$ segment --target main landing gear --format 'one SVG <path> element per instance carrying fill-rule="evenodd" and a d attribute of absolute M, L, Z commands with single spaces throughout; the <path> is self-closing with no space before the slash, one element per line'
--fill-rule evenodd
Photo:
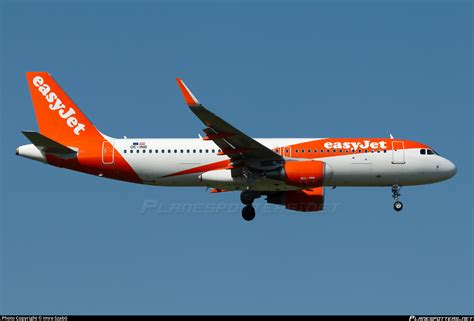
<path fill-rule="evenodd" d="M 247 205 L 243 207 L 242 212 L 242 218 L 247 221 L 250 221 L 254 219 L 255 217 L 255 210 L 253 206 L 251 205 Z"/>
<path fill-rule="evenodd" d="M 242 216 L 244 220 L 249 221 L 253 220 L 255 217 L 255 210 L 252 204 L 255 198 L 255 194 L 249 189 L 242 191 L 240 196 L 241 202 L 245 205 L 242 210 Z"/>
<path fill-rule="evenodd" d="M 394 204 L 393 206 L 394 210 L 398 212 L 402 210 L 403 208 L 403 203 L 397 199 L 402 195 L 399 193 L 401 189 L 402 188 L 397 185 L 393 185 L 392 188 L 392 196 L 394 199 Z"/>

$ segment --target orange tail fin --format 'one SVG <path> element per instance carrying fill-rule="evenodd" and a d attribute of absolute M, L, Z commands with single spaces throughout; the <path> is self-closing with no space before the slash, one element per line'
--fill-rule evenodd
<path fill-rule="evenodd" d="M 104 139 L 100 133 L 74 103 L 56 82 L 48 72 L 27 72 L 26 75 L 40 133 L 55 141 L 67 146 L 83 147 L 93 142 L 99 142 Z"/>

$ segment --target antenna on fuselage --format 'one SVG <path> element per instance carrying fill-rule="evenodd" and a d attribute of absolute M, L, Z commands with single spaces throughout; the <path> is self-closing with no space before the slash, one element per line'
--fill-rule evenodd
<path fill-rule="evenodd" d="M 390 132 L 390 138 L 393 139 L 395 138 L 393 136 Z"/>
<path fill-rule="evenodd" d="M 200 138 L 202 140 L 203 139 L 201 135 L 201 134 L 198 133 L 199 140 Z"/>

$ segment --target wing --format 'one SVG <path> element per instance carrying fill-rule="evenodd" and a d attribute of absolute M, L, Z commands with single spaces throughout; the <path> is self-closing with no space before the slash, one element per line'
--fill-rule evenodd
<path fill-rule="evenodd" d="M 245 134 L 205 108 L 196 98 L 180 78 L 176 79 L 187 104 L 191 110 L 207 127 L 203 130 L 206 134 L 203 140 L 212 140 L 221 150 L 221 154 L 225 154 L 231 159 L 234 164 L 247 161 L 259 161 L 263 162 L 267 161 L 279 163 L 283 161 L 283 157 Z"/>

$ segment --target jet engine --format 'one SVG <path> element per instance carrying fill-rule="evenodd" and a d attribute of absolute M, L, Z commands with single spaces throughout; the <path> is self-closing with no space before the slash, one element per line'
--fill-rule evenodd
<path fill-rule="evenodd" d="M 333 172 L 330 166 L 324 162 L 320 161 L 287 161 L 282 167 L 265 173 L 265 176 L 270 179 L 283 180 L 286 184 L 295 186 L 306 187 L 316 187 L 323 186 L 323 183 L 331 177 Z"/>

